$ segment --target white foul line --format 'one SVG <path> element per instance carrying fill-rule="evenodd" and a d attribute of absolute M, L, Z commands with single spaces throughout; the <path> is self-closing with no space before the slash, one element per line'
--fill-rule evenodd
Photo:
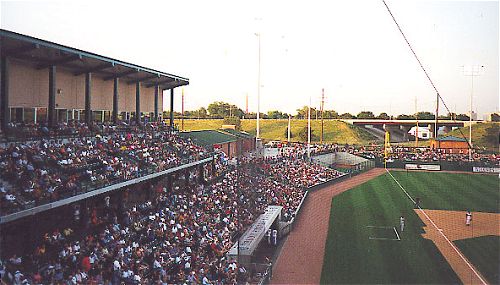
<path fill-rule="evenodd" d="M 398 233 L 395 227 L 393 227 L 394 231 L 396 234 L 398 240 L 400 240 L 399 234 Z"/>
<path fill-rule="evenodd" d="M 455 251 L 475 274 L 484 285 L 488 285 L 487 284 L 473 267 L 468 261 L 454 245 L 447 237 L 437 226 L 433 221 L 425 212 L 419 205 L 418 208 L 425 216 L 450 245 Z M 386 168 L 386 172 L 388 173 L 404 192 L 413 203 L 416 203 L 413 199 L 402 186 Z"/>

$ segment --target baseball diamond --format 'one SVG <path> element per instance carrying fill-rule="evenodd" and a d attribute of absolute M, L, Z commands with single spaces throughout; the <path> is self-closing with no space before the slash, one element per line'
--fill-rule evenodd
<path fill-rule="evenodd" d="M 275 268 L 273 283 L 342 283 L 440 283 L 495 284 L 498 279 L 497 269 L 499 265 L 498 252 L 489 247 L 473 246 L 468 240 L 491 238 L 500 236 L 500 217 L 497 205 L 500 200 L 498 190 L 498 176 L 492 175 L 392 171 L 387 173 L 382 169 L 374 169 L 364 174 L 325 189 L 316 191 L 308 202 L 293 233 L 288 237 Z M 390 236 L 382 231 L 388 227 L 398 228 L 400 215 L 407 217 L 404 232 L 399 232 L 401 241 L 389 243 Z M 465 209 L 471 209 L 473 218 L 471 225 L 466 225 Z M 414 209 L 416 204 L 408 197 L 419 197 L 421 208 Z M 367 224 L 373 231 L 367 234 Z M 326 201 L 333 197 L 330 206 Z M 302 248 L 293 252 L 292 248 Z M 330 220 L 326 225 L 327 215 Z"/>
<path fill-rule="evenodd" d="M 0 285 L 175 285 L 359 284 L 500 284 L 500 133 L 498 47 L 499 1 L 370 1 L 208 1 L 0 1 Z"/>

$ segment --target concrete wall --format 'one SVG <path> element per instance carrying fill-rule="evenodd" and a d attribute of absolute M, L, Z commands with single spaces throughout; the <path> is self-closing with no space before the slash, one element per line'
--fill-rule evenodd
<path fill-rule="evenodd" d="M 9 106 L 29 108 L 36 107 L 48 107 L 48 69 L 36 70 L 35 66 L 15 59 L 10 59 Z M 60 90 L 56 95 L 56 108 L 69 109 L 85 109 L 85 74 L 75 76 L 70 72 L 58 66 L 56 72 L 56 90 Z M 99 75 L 92 74 L 91 105 L 91 110 L 112 110 L 113 106 L 113 80 L 104 81 Z M 119 112 L 135 112 L 135 84 L 127 84 L 124 80 L 120 80 L 119 87 L 119 102 L 118 104 Z M 154 87 L 148 88 L 141 86 L 141 112 L 154 112 Z M 159 100 L 159 112 L 162 113 L 162 98 L 160 89 Z"/>
<path fill-rule="evenodd" d="M 313 157 L 313 161 L 324 165 L 330 165 L 334 163 L 338 164 L 347 165 L 354 165 L 367 162 L 368 160 L 364 158 L 344 152 L 334 152 L 336 153 L 331 153 L 319 155 Z"/>
<path fill-rule="evenodd" d="M 48 103 L 48 70 L 37 70 L 32 66 L 25 64 L 21 64 L 18 60 L 10 59 L 9 94 L 9 106 L 14 107 L 47 107 Z"/>

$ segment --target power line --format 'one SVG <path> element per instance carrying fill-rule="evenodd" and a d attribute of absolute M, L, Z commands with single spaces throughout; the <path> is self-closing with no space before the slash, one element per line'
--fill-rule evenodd
<path fill-rule="evenodd" d="M 437 100 L 436 104 L 435 131 L 435 137 L 437 138 L 438 121 L 439 99 L 442 103 L 450 115 L 452 113 L 441 96 L 437 88 L 427 72 L 407 38 L 401 28 L 390 9 L 385 1 L 386 0 L 382 0 L 382 1 L 393 20 L 404 39 L 421 68 L 422 69 L 431 85 L 436 92 Z M 465 135 L 459 127 L 458 129 L 464 139 L 466 139 Z M 470 149 L 472 149 L 472 146 L 467 139 L 467 143 Z M 455 118 L 453 122 L 456 122 Z"/>

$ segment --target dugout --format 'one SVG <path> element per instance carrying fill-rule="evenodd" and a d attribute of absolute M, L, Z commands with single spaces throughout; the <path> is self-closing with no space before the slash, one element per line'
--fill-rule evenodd
<path fill-rule="evenodd" d="M 261 243 L 261 242 L 268 242 L 264 240 L 269 229 L 275 229 L 279 231 L 279 223 L 281 220 L 281 214 L 283 207 L 274 205 L 272 206 L 267 206 L 265 212 L 258 217 L 255 221 L 237 240 L 230 249 L 228 253 L 230 257 L 239 260 L 240 263 L 247 264 L 255 262 L 254 257 Z M 278 231 L 278 237 L 280 236 Z"/>
<path fill-rule="evenodd" d="M 115 123 L 119 120 L 149 121 L 161 119 L 164 94 L 170 90 L 170 123 L 173 127 L 173 113 L 174 88 L 189 84 L 189 79 L 160 71 L 40 39 L 1 29 L 0 34 L 1 75 L 0 98 L 1 130 L 6 132 L 9 122 L 19 122 L 46 123 L 50 127 L 56 126 L 58 122 L 64 122 L 70 120 L 86 121 L 88 123 L 95 121 L 111 121 Z"/>

